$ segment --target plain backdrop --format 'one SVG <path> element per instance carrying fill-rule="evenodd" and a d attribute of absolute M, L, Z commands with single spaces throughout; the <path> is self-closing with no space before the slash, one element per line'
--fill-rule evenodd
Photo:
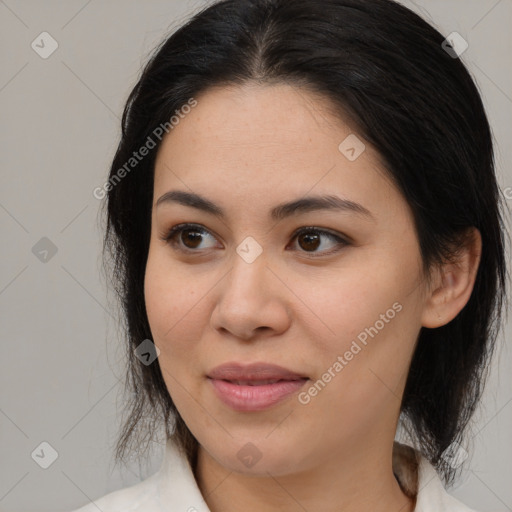
<path fill-rule="evenodd" d="M 100 203 L 91 192 L 104 182 L 119 139 L 121 109 L 151 49 L 205 2 L 200 1 L 170 0 L 0 0 L 0 130 L 1 168 L 0 213 L 2 260 L 0 276 L 0 511 L 68 511 L 119 488 L 133 484 L 159 469 L 163 445 L 155 443 L 148 463 L 123 468 L 113 465 L 112 452 L 118 428 L 124 363 L 117 312 L 105 287 L 100 265 L 101 233 L 98 216 Z M 480 88 L 497 143 L 496 156 L 500 185 L 512 202 L 512 93 L 511 52 L 512 0 L 403 0 L 403 4 L 422 15 L 445 35 L 457 30 L 470 45 L 462 57 Z M 448 490 L 471 507 L 483 512 L 512 510 L 512 423 L 511 324 L 505 326 L 482 404 L 475 417 L 470 454 L 458 484 Z M 43 59 L 31 44 L 47 31 L 59 47 L 48 57 Z M 46 470 L 36 461 L 41 449 L 57 458 Z M 46 51 L 54 44 L 46 35 Z"/>

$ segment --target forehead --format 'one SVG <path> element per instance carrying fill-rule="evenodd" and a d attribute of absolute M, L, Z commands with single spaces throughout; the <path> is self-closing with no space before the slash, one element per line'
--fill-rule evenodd
<path fill-rule="evenodd" d="M 165 138 L 160 152 L 165 153 L 166 147 L 170 146 L 173 150 L 185 140 L 190 148 L 196 148 L 199 144 L 210 152 L 216 148 L 223 150 L 224 156 L 227 152 L 247 147 L 256 150 L 265 150 L 265 154 L 272 153 L 272 149 L 289 149 L 300 154 L 311 150 L 311 146 L 322 139 L 331 138 L 334 145 L 343 133 L 351 133 L 350 129 L 341 119 L 328 112 L 333 108 L 327 100 L 302 89 L 283 84 L 270 86 L 250 85 L 235 87 L 217 87 L 208 90 L 197 98 L 197 106 L 184 116 Z"/>
<path fill-rule="evenodd" d="M 195 98 L 197 103 L 164 138 L 158 152 L 155 168 L 155 203 L 161 195 L 172 188 L 189 189 L 223 202 L 227 196 L 247 204 L 260 201 L 276 204 L 282 202 L 283 197 L 295 198 L 311 192 L 322 193 L 336 193 L 359 203 L 375 203 L 379 196 L 393 193 L 392 187 L 380 164 L 379 156 L 369 144 L 365 143 L 365 149 L 356 160 L 350 161 L 340 151 L 339 146 L 347 137 L 356 135 L 348 124 L 334 114 L 334 110 L 327 100 L 305 90 L 282 84 L 281 85 L 214 88 Z"/>

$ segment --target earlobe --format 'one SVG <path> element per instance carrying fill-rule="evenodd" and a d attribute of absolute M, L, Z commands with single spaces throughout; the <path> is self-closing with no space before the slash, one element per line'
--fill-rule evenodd
<path fill-rule="evenodd" d="M 422 327 L 435 328 L 445 325 L 455 318 L 468 302 L 473 289 L 481 257 L 481 233 L 475 228 L 470 228 L 465 244 L 457 250 L 458 258 L 456 262 L 446 263 L 437 273 L 434 285 L 427 295 L 422 317 Z"/>

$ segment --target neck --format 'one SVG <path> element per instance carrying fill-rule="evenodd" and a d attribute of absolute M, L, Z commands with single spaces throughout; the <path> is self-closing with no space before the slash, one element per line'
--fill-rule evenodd
<path fill-rule="evenodd" d="M 363 511 L 382 512 L 396 511 L 403 512 L 414 512 L 415 500 L 407 496 L 401 489 L 393 473 L 392 462 L 392 448 L 377 454 L 370 448 L 335 453 L 330 459 L 322 461 L 320 465 L 301 472 L 274 477 L 268 472 L 268 476 L 257 476 L 230 471 L 221 465 L 199 445 L 197 464 L 194 472 L 199 487 L 211 512 L 234 512 L 242 509 L 246 512 L 274 511 L 299 512 L 306 510 L 321 510 L 325 512 L 359 512 Z"/>

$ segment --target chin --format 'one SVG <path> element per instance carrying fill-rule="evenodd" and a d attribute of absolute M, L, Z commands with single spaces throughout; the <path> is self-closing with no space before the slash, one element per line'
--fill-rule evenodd
<path fill-rule="evenodd" d="M 250 476 L 263 476 L 268 477 L 269 472 L 272 476 L 283 476 L 297 471 L 303 461 L 303 457 L 299 457 L 298 451 L 276 436 L 274 440 L 249 438 L 243 441 L 234 441 L 223 446 L 212 442 L 213 450 L 207 450 L 214 459 L 227 470 Z"/>

